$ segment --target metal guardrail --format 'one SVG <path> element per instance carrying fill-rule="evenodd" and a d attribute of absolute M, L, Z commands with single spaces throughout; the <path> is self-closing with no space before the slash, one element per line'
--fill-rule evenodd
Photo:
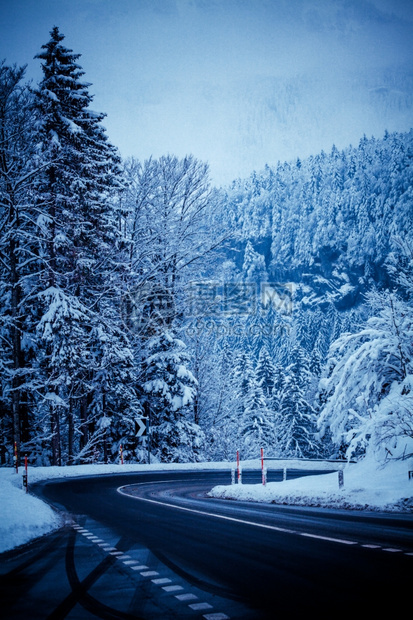
<path fill-rule="evenodd" d="M 310 459 L 311 458 L 306 459 L 295 457 L 264 457 L 264 461 L 287 461 L 310 462 L 319 462 L 336 463 L 340 463 L 344 465 L 348 463 L 358 463 L 354 460 L 340 459 L 321 459 L 316 458 Z"/>

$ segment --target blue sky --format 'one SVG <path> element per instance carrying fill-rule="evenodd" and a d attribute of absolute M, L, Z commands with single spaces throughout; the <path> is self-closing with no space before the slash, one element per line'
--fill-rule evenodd
<path fill-rule="evenodd" d="M 9 63 L 28 64 L 27 77 L 41 79 L 40 61 L 32 59 L 47 40 L 52 26 L 57 25 L 65 36 L 65 45 L 82 55 L 80 61 L 94 96 L 94 108 L 107 114 L 105 124 L 110 139 L 125 157 L 133 155 L 141 159 L 171 153 L 181 156 L 190 153 L 210 163 L 212 180 L 219 184 L 281 161 L 330 149 L 333 143 L 340 148 L 357 143 L 363 134 L 381 137 L 384 131 L 407 130 L 413 125 L 413 0 L 0 0 L 0 56 Z"/>

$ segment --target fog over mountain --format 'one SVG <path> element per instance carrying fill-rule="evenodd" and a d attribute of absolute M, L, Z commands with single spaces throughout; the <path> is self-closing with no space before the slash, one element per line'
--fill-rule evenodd
<path fill-rule="evenodd" d="M 105 123 L 110 139 L 124 156 L 134 155 L 141 159 L 171 153 L 181 156 L 189 153 L 210 163 L 212 180 L 217 183 L 228 183 L 264 166 L 330 149 L 334 143 L 339 149 L 357 143 L 363 135 L 382 137 L 385 131 L 408 131 L 413 125 L 413 3 L 399 0 L 121 0 L 115 3 L 104 0 L 42 1 L 19 0 L 4 7 L 0 55 L 9 62 L 28 63 L 28 76 L 41 69 L 31 60 L 55 23 L 65 35 L 67 44 L 82 54 L 80 62 L 92 87 L 95 108 L 108 114 Z"/>
<path fill-rule="evenodd" d="M 389 12 L 391 3 L 320 1 L 311 3 L 294 0 L 289 2 L 228 2 L 225 7 L 218 1 L 212 11 L 211 3 L 197 2 L 192 7 L 192 19 L 202 19 L 202 15 L 219 16 L 222 30 L 228 29 L 230 42 L 225 47 L 235 50 L 229 59 L 222 61 L 221 71 L 201 73 L 193 80 L 183 121 L 175 125 L 178 133 L 185 125 L 190 133 L 196 132 L 199 156 L 209 153 L 213 174 L 222 179 L 246 174 L 269 163 L 306 156 L 336 144 L 339 148 L 358 143 L 363 134 L 381 137 L 385 130 L 408 130 L 412 125 L 413 80 L 412 67 L 412 22 L 399 15 Z M 235 13 L 238 19 L 232 30 L 228 25 Z M 176 84 L 177 101 L 183 84 Z"/>

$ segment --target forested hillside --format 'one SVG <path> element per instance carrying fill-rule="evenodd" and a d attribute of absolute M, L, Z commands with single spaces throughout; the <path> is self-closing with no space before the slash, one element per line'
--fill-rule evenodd
<path fill-rule="evenodd" d="M 412 160 L 413 132 L 361 139 L 359 145 L 269 167 L 225 188 L 211 187 L 207 164 L 192 156 L 122 161 L 102 127 L 104 115 L 90 110 L 92 99 L 76 54 L 64 47 L 63 36 L 56 27 L 38 56 L 44 77 L 36 87 L 24 83 L 24 67 L 0 65 L 0 462 L 9 465 L 15 455 L 27 454 L 33 464 L 72 464 L 86 462 L 115 462 L 121 457 L 130 462 L 147 460 L 149 439 L 152 458 L 168 461 L 233 459 L 237 447 L 244 458 L 258 455 L 261 447 L 271 456 L 361 456 L 371 447 L 383 458 L 411 455 L 413 434 L 413 310 L 413 205 Z M 139 437 L 140 419 L 149 419 L 150 437 Z"/>
<path fill-rule="evenodd" d="M 302 161 L 279 164 L 249 178 L 235 182 L 225 195 L 226 212 L 236 239 L 231 256 L 233 269 L 240 281 L 254 283 L 255 289 L 266 301 L 273 300 L 264 310 L 246 318 L 244 335 L 239 342 L 239 348 L 244 351 L 246 346 L 257 373 L 260 356 L 270 354 L 277 378 L 269 408 L 277 418 L 272 426 L 276 431 L 268 446 L 270 451 L 284 454 L 344 453 L 348 445 L 347 430 L 352 440 L 354 428 L 348 421 L 349 409 L 337 413 L 343 433 L 334 437 L 334 447 L 327 442 L 331 429 L 328 423 L 322 438 L 310 421 L 325 420 L 325 380 L 337 363 L 338 339 L 341 334 L 363 334 L 361 341 L 367 340 L 366 321 L 369 325 L 390 308 L 393 324 L 386 327 L 393 333 L 380 334 L 382 350 L 369 350 L 362 368 L 347 378 L 358 406 L 353 409 L 354 426 L 358 428 L 357 416 L 368 418 L 390 389 L 391 379 L 404 381 L 409 374 L 412 349 L 410 305 L 413 215 L 412 200 L 412 132 L 404 134 L 387 134 L 381 139 L 363 137 L 358 145 L 340 152 L 333 146 L 330 154 L 321 153 Z M 412 434 L 411 407 L 405 398 L 397 397 L 397 406 L 407 407 L 402 419 Z M 373 382 L 377 360 L 385 365 Z M 340 383 L 337 392 L 347 387 Z M 281 291 L 281 298 L 273 294 Z M 355 451 L 364 449 L 357 445 Z"/>

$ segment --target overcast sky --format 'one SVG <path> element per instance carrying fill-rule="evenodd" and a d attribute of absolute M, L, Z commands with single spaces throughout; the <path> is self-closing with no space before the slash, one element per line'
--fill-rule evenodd
<path fill-rule="evenodd" d="M 363 135 L 381 137 L 385 129 L 405 131 L 413 127 L 413 0 L 0 0 L 0 59 L 5 58 L 8 63 L 27 64 L 27 76 L 37 81 L 41 78 L 40 61 L 32 58 L 48 40 L 51 28 L 56 25 L 65 36 L 64 44 L 81 56 L 80 62 L 94 98 L 93 108 L 108 115 L 105 122 L 109 138 L 124 157 L 133 155 L 141 159 L 170 153 L 180 156 L 190 153 L 210 164 L 212 181 L 220 184 L 261 169 L 265 165 L 331 149 L 333 143 L 340 148 L 357 143 Z"/>

